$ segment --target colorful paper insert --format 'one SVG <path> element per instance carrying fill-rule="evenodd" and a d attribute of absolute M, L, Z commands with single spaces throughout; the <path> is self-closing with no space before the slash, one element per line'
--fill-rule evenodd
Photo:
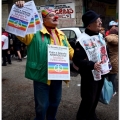
<path fill-rule="evenodd" d="M 17 18 L 11 17 L 11 15 L 8 22 L 8 26 L 10 26 L 21 30 L 26 31 L 26 30 L 28 23 L 28 22 L 21 20 Z"/>
<path fill-rule="evenodd" d="M 68 63 L 55 63 L 49 62 L 48 65 L 48 72 L 51 74 L 68 74 Z"/>
<path fill-rule="evenodd" d="M 29 34 L 36 33 L 36 31 L 35 20 L 34 16 L 32 17 L 27 30 L 26 34 Z"/>
<path fill-rule="evenodd" d="M 36 25 L 39 24 L 40 24 L 40 22 L 39 18 L 37 14 L 35 14 L 35 21 Z"/>
<path fill-rule="evenodd" d="M 29 24 L 28 28 L 35 27 L 34 22 L 34 18 L 31 18 L 30 24 Z"/>

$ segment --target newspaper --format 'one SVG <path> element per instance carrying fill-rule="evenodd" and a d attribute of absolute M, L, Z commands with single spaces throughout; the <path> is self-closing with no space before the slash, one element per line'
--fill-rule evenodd
<path fill-rule="evenodd" d="M 103 75 L 109 73 L 109 64 L 108 66 L 109 59 L 107 54 L 106 47 L 104 40 L 100 41 L 99 37 L 97 36 L 99 35 L 89 36 L 84 33 L 85 37 L 79 40 L 80 43 L 84 49 L 87 55 L 89 60 L 95 62 L 93 63 L 100 62 L 102 61 L 101 66 L 101 71 L 99 72 L 95 70 L 92 70 L 93 76 L 95 81 L 96 80 L 101 80 L 101 75 Z"/>

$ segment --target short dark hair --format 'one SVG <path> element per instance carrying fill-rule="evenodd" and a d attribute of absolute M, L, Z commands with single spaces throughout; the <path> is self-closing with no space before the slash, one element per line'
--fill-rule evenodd
<path fill-rule="evenodd" d="M 115 29 L 111 29 L 109 33 L 110 34 L 114 34 L 118 35 L 118 31 Z"/>
<path fill-rule="evenodd" d="M 5 32 L 5 30 L 2 26 L 2 32 Z"/>

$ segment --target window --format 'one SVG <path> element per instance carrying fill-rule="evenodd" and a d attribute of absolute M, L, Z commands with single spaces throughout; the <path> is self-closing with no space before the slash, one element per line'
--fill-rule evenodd
<path fill-rule="evenodd" d="M 72 41 L 70 40 L 75 41 L 77 37 L 76 36 L 75 32 L 72 30 L 62 30 L 67 37 L 68 41 Z"/>
<path fill-rule="evenodd" d="M 69 40 L 70 32 L 69 30 L 68 30 L 62 30 L 63 32 L 67 37 Z"/>
<path fill-rule="evenodd" d="M 76 39 L 77 39 L 75 32 L 72 30 L 62 30 L 67 37 L 68 40 L 72 48 L 74 49 Z"/>
<path fill-rule="evenodd" d="M 70 33 L 70 37 L 71 39 L 75 39 L 76 37 L 76 36 L 75 32 L 71 30 Z"/>

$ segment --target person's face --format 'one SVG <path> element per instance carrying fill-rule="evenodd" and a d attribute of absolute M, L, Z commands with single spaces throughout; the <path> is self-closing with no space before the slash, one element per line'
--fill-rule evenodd
<path fill-rule="evenodd" d="M 58 17 L 55 12 L 52 12 L 48 14 L 43 20 L 43 22 L 46 27 L 50 27 L 53 28 L 57 27 L 58 23 L 59 25 L 58 18 Z"/>
<path fill-rule="evenodd" d="M 112 29 L 116 29 L 117 31 L 118 26 L 114 25 L 110 28 Z"/>
<path fill-rule="evenodd" d="M 99 32 L 101 28 L 102 22 L 100 18 L 97 19 L 97 20 L 90 24 L 89 24 L 87 28 L 91 30 L 91 31 L 98 32 Z"/>

